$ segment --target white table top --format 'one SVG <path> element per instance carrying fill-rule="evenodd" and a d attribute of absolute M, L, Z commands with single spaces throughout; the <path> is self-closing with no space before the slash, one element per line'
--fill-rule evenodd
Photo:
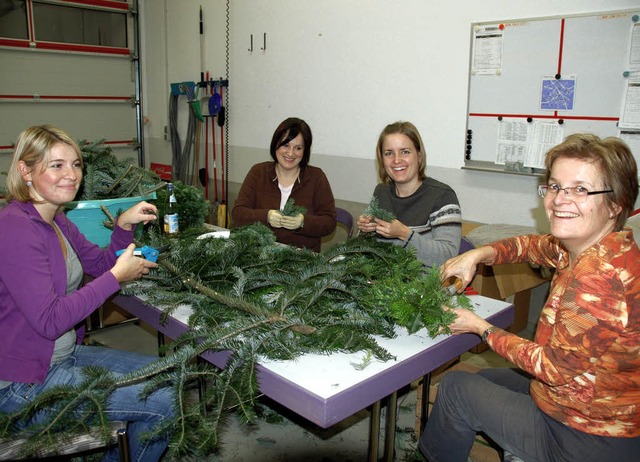
<path fill-rule="evenodd" d="M 370 363 L 360 370 L 354 365 L 361 365 L 367 355 L 365 351 L 356 353 L 307 354 L 291 361 L 275 361 L 264 358 L 259 361 L 258 376 L 261 391 L 267 396 L 323 428 L 327 428 L 363 409 L 423 376 L 478 344 L 481 340 L 474 334 L 455 335 L 440 335 L 432 340 L 424 329 L 410 336 L 403 328 L 398 328 L 396 337 L 391 339 L 378 337 L 377 342 L 396 358 L 382 363 L 372 357 Z M 119 296 L 114 299 L 115 303 L 168 336 L 175 337 L 189 328 L 188 319 L 192 312 L 189 306 L 180 306 L 165 325 L 160 323 L 161 312 L 158 308 L 145 304 L 140 298 Z M 475 312 L 499 327 L 505 328 L 513 322 L 515 308 L 512 304 L 478 295 L 470 296 Z M 204 354 L 205 358 L 220 367 L 224 367 L 228 354 L 217 352 Z"/>
<path fill-rule="evenodd" d="M 396 330 L 397 337 L 392 339 L 381 337 L 375 337 L 379 345 L 391 353 L 396 359 L 383 362 L 373 357 L 368 365 L 359 371 L 354 365 L 362 365 L 367 356 L 366 352 L 350 353 L 334 353 L 330 355 L 312 354 L 306 354 L 293 361 L 274 361 L 262 358 L 259 362 L 261 366 L 293 382 L 320 397 L 327 399 L 348 389 L 367 379 L 409 359 L 419 353 L 451 337 L 451 335 L 439 335 L 432 339 L 424 328 L 414 334 L 409 334 L 406 329 L 399 327 Z M 484 319 L 512 305 L 508 303 L 480 296 L 471 296 L 475 311 Z"/>

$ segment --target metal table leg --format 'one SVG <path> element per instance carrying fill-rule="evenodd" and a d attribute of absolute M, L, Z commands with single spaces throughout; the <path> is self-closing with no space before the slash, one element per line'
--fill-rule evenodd
<path fill-rule="evenodd" d="M 381 460 L 385 462 L 393 462 L 395 455 L 395 436 L 397 413 L 397 392 L 394 392 L 385 398 L 386 406 L 385 428 L 384 441 L 384 453 L 382 459 L 378 459 L 381 416 L 381 401 L 377 401 L 371 406 L 369 431 L 368 462 L 377 462 Z"/>
<path fill-rule="evenodd" d="M 394 392 L 386 398 L 387 405 L 386 418 L 385 438 L 384 445 L 384 451 L 383 462 L 391 462 L 394 460 L 396 423 L 397 413 L 397 392 Z"/>
<path fill-rule="evenodd" d="M 422 389 L 421 404 L 420 415 L 419 434 L 421 435 L 424 430 L 425 429 L 428 417 L 429 397 L 430 384 L 431 380 L 431 373 L 427 373 L 423 378 Z"/>
<path fill-rule="evenodd" d="M 369 438 L 368 455 L 367 462 L 377 462 L 378 458 L 380 423 L 381 404 L 380 401 L 376 401 L 371 408 L 370 415 Z"/>

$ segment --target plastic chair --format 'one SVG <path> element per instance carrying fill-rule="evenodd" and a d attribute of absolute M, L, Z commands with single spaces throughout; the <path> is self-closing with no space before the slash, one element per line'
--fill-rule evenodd
<path fill-rule="evenodd" d="M 347 238 L 352 237 L 353 231 L 354 222 L 353 217 L 350 212 L 342 208 L 336 207 L 336 218 L 337 222 L 341 224 L 347 228 Z"/>
<path fill-rule="evenodd" d="M 20 456 L 27 442 L 26 438 L 12 439 L 4 439 L 0 440 L 0 461 L 19 461 L 36 460 L 42 458 L 46 458 L 52 460 L 63 460 L 78 457 L 82 454 L 108 448 L 116 444 L 119 446 L 119 460 L 122 462 L 128 462 L 131 460 L 129 442 L 126 427 L 128 423 L 121 421 L 113 421 L 111 424 L 111 435 L 109 441 L 105 443 L 99 430 L 91 431 L 73 437 L 70 441 L 62 443 L 56 451 L 41 451 L 36 456 L 27 458 Z"/>
<path fill-rule="evenodd" d="M 474 249 L 475 247 L 467 238 L 463 237 L 462 237 L 459 251 L 459 255 L 470 250 Z"/>

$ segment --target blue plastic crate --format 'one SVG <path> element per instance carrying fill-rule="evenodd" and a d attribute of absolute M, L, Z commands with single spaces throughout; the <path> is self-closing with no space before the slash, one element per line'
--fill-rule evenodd
<path fill-rule="evenodd" d="M 67 204 L 65 212 L 68 218 L 75 224 L 88 240 L 102 247 L 106 247 L 109 245 L 112 231 L 104 226 L 103 222 L 108 219 L 102 210 L 101 206 L 105 206 L 115 218 L 119 211 L 125 211 L 137 203 L 143 200 L 154 200 L 157 196 L 155 192 L 150 195 L 111 199 L 99 200 L 78 201 Z"/>

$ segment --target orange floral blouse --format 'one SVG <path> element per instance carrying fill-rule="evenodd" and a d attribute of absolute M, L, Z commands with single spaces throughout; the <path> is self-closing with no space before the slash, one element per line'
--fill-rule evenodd
<path fill-rule="evenodd" d="M 608 235 L 569 264 L 567 251 L 553 235 L 531 235 L 505 239 L 491 244 L 497 255 L 493 263 L 529 262 L 556 268 L 549 296 L 542 310 L 534 340 L 530 341 L 501 330 L 496 330 L 489 335 L 488 342 L 493 350 L 533 376 L 530 388 L 532 398 L 542 411 L 554 419 L 583 432 L 610 437 L 640 437 L 640 251 L 629 228 Z"/>

